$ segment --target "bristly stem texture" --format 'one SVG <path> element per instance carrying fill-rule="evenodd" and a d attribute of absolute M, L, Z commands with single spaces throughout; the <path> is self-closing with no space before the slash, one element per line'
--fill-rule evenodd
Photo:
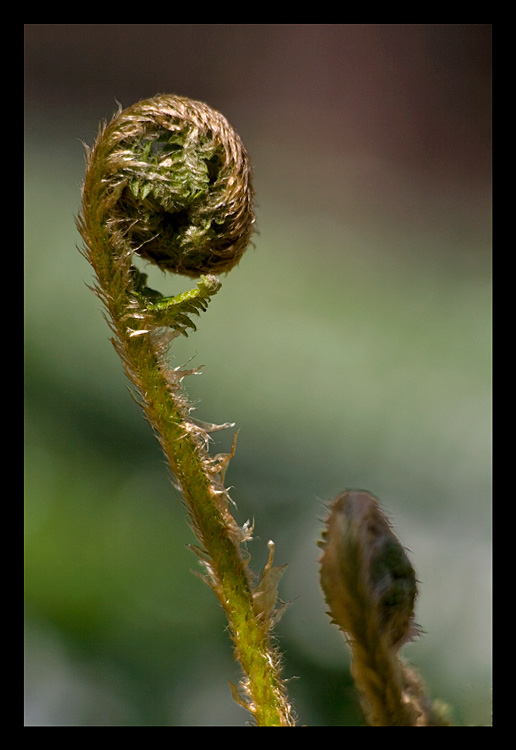
<path fill-rule="evenodd" d="M 361 697 L 362 707 L 368 724 L 375 726 L 448 726 L 445 707 L 427 700 L 420 677 L 399 658 L 399 651 L 402 645 L 417 636 L 420 630 L 414 621 L 414 608 L 417 592 L 416 576 L 405 550 L 395 535 L 376 498 L 364 491 L 350 490 L 342 493 L 331 503 L 321 546 L 320 574 L 321 584 L 332 620 L 348 638 L 352 654 L 352 675 Z"/>
<path fill-rule="evenodd" d="M 272 565 L 273 546 L 262 578 L 258 582 L 250 571 L 245 543 L 250 537 L 249 523 L 240 528 L 230 511 L 230 498 L 223 479 L 232 454 L 212 456 L 208 451 L 209 431 L 227 426 L 203 425 L 194 420 L 181 382 L 192 370 L 171 369 L 166 357 L 170 341 L 196 327 L 191 317 L 205 310 L 221 284 L 215 275 L 235 267 L 249 243 L 254 225 L 253 196 L 249 158 L 237 134 L 222 115 L 204 104 L 178 96 L 160 95 L 118 112 L 109 124 L 103 126 L 92 149 L 87 149 L 87 167 L 78 226 L 86 247 L 83 251 L 95 273 L 94 290 L 104 304 L 107 319 L 113 333 L 112 342 L 136 391 L 139 401 L 162 446 L 175 481 L 184 499 L 199 545 L 192 547 L 205 567 L 205 579 L 215 593 L 227 617 L 235 651 L 244 675 L 239 687 L 231 686 L 235 699 L 251 712 L 257 726 L 288 726 L 295 725 L 280 673 L 279 657 L 271 639 L 271 628 L 278 616 L 276 586 L 283 569 Z M 167 298 L 147 286 L 147 278 L 134 261 L 138 257 L 168 271 L 199 279 L 197 288 Z"/>

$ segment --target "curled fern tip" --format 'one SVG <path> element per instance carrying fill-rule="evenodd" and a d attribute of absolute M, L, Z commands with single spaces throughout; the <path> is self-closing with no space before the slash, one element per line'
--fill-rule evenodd
<path fill-rule="evenodd" d="M 153 98 L 141 101 L 118 113 L 101 133 L 89 156 L 88 176 L 84 188 L 85 199 L 97 207 L 95 222 L 99 221 L 110 239 L 114 252 L 132 252 L 166 270 L 192 277 L 229 271 L 239 262 L 250 241 L 255 222 L 250 160 L 241 140 L 224 116 L 204 103 L 174 95 L 159 95 Z M 89 195 L 89 190 L 102 188 L 97 196 Z"/>

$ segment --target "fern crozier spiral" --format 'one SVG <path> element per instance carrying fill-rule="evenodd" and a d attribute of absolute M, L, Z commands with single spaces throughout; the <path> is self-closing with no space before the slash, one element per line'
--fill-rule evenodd
<path fill-rule="evenodd" d="M 250 160 L 241 140 L 224 116 L 204 103 L 174 95 L 159 95 L 137 103 L 118 113 L 100 134 L 89 157 L 89 173 L 95 173 L 95 185 L 102 185 L 101 216 L 96 217 L 105 229 L 116 254 L 134 253 L 166 270 L 192 277 L 227 272 L 238 263 L 249 244 L 255 223 Z"/>

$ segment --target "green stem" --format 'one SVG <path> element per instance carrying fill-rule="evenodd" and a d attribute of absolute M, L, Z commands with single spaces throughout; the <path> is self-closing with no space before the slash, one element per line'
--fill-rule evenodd
<path fill-rule="evenodd" d="M 123 358 L 129 368 L 138 374 L 138 386 L 147 418 L 158 434 L 172 472 L 177 481 L 190 512 L 192 525 L 206 552 L 201 554 L 210 572 L 210 584 L 217 596 L 227 617 L 235 646 L 235 653 L 247 678 L 248 706 L 259 726 L 290 724 L 290 711 L 282 688 L 277 656 L 272 651 L 267 629 L 253 612 L 253 596 L 247 564 L 243 559 L 240 549 L 243 532 L 236 524 L 227 507 L 227 497 L 218 477 L 213 471 L 196 434 L 188 429 L 182 406 L 166 388 L 157 358 L 147 336 L 128 338 L 124 337 Z M 117 350 L 122 351 L 120 339 Z"/>

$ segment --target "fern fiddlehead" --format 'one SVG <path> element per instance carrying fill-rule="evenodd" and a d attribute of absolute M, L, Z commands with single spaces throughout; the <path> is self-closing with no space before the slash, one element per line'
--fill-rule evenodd
<path fill-rule="evenodd" d="M 376 498 L 364 491 L 349 490 L 341 493 L 331 504 L 321 545 L 323 551 L 320 561 L 320 580 L 332 620 L 348 638 L 352 653 L 352 676 L 361 695 L 363 711 L 369 724 L 375 726 L 448 726 L 445 707 L 426 698 L 421 678 L 398 656 L 401 646 L 415 637 L 420 631 L 414 620 L 414 606 L 417 594 L 416 576 L 405 550 L 395 535 Z"/>
<path fill-rule="evenodd" d="M 191 525 L 200 543 L 194 548 L 206 570 L 205 579 L 213 589 L 227 617 L 235 651 L 244 675 L 239 688 L 232 688 L 234 697 L 251 712 L 257 725 L 289 726 L 294 723 L 281 677 L 278 656 L 271 643 L 270 630 L 276 617 L 276 587 L 281 570 L 272 566 L 272 551 L 261 582 L 255 583 L 243 545 L 251 536 L 247 525 L 240 527 L 230 512 L 228 491 L 224 485 L 224 474 L 231 455 L 211 456 L 208 450 L 208 432 L 218 426 L 205 426 L 195 421 L 181 382 L 189 371 L 170 368 L 166 360 L 168 344 L 177 336 L 196 328 L 191 316 L 204 311 L 221 284 L 215 274 L 229 271 L 238 263 L 250 241 L 254 226 L 253 194 L 249 159 L 239 137 L 221 114 L 204 104 L 179 96 L 161 95 L 119 111 L 108 125 L 103 127 L 92 149 L 87 149 L 87 164 L 78 227 L 85 244 L 83 252 L 95 272 L 94 290 L 104 304 L 113 342 L 127 375 L 135 387 L 143 409 L 162 446 L 173 475 L 188 508 Z M 135 266 L 137 256 L 171 272 L 199 279 L 196 288 L 168 298 L 147 286 L 146 275 Z"/>

